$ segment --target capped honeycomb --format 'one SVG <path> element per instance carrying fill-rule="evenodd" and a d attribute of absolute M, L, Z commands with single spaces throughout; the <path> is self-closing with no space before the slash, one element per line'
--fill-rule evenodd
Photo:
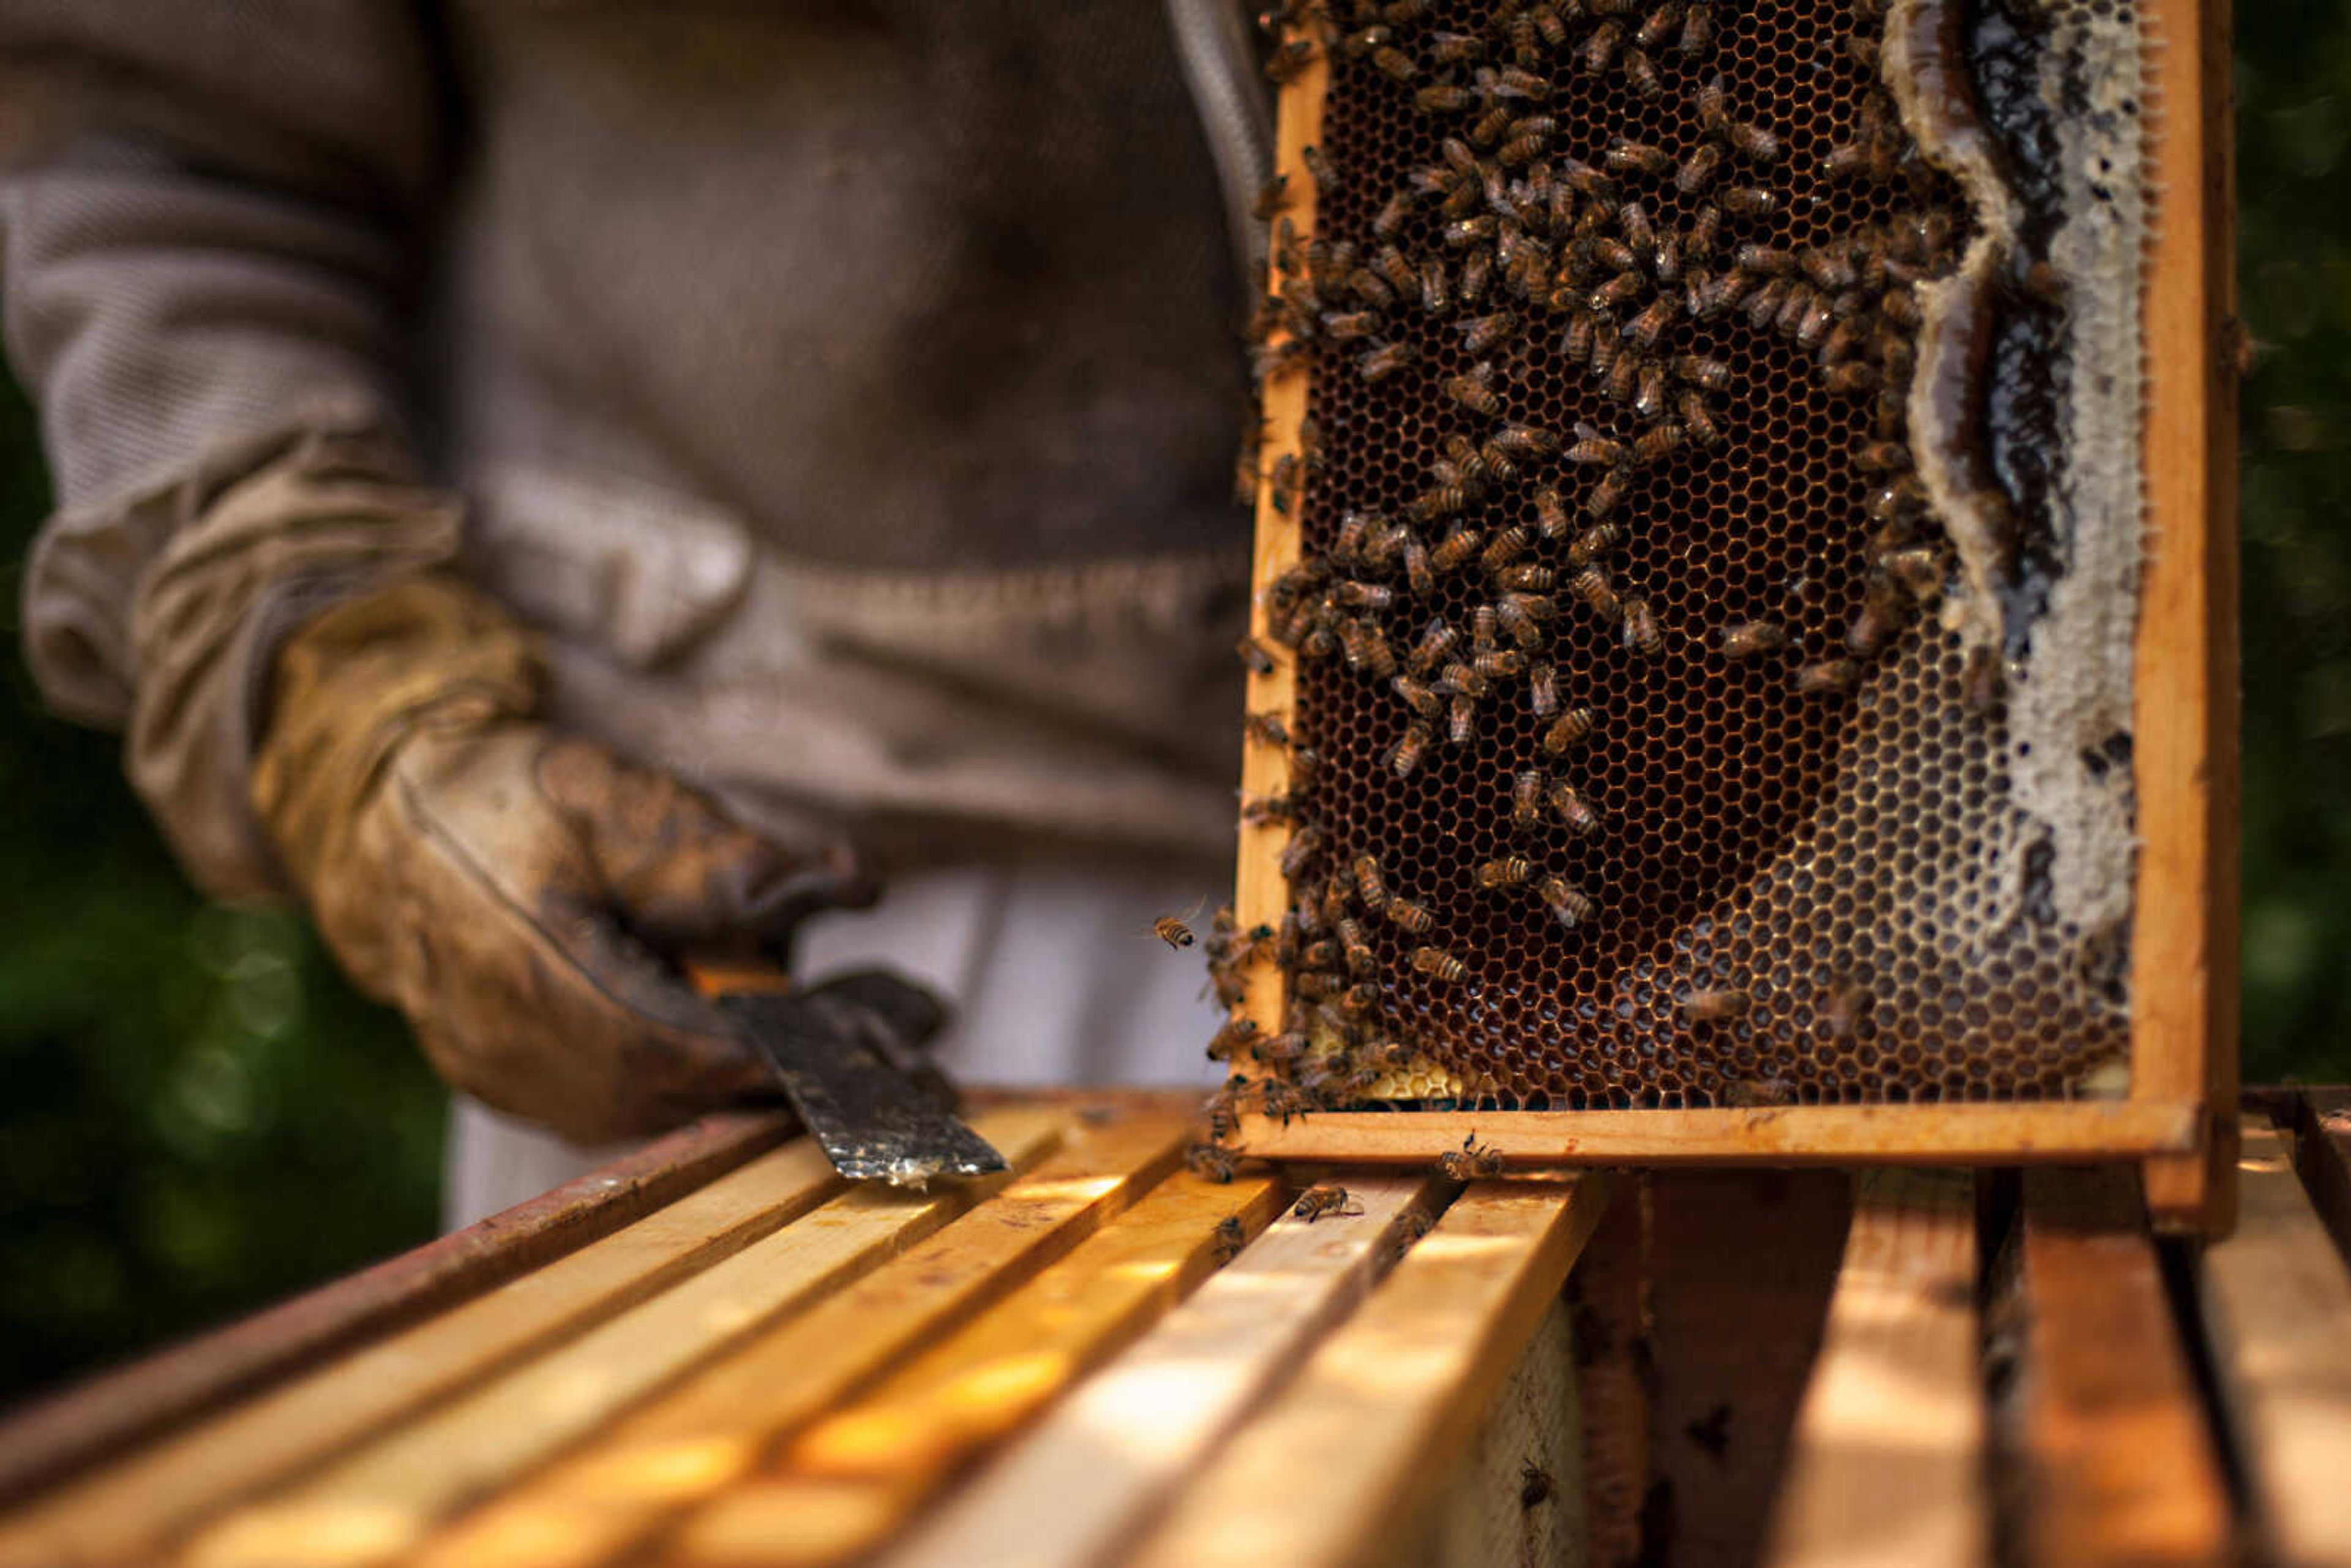
<path fill-rule="evenodd" d="M 1265 625 L 1296 666 L 1290 710 L 1252 718 L 1251 743 L 1290 749 L 1291 793 L 1244 808 L 1289 823 L 1287 914 L 1210 943 L 1228 1001 L 1252 960 L 1273 959 L 1283 992 L 1280 1029 L 1229 1028 L 1211 1051 L 1261 1074 L 1267 1110 L 1436 1098 L 1562 1109 L 2035 1099 L 2119 1092 L 2126 1074 L 2130 842 L 2129 648 L 2139 558 L 2136 306 L 2142 231 L 2137 23 L 2128 4 L 1821 0 L 1400 3 L 1279 11 L 1270 73 L 1327 64 L 1308 228 L 1268 189 L 1274 269 L 1257 324 L 1260 375 L 1307 377 L 1307 419 L 1264 480 L 1300 543 L 1259 584 Z"/>

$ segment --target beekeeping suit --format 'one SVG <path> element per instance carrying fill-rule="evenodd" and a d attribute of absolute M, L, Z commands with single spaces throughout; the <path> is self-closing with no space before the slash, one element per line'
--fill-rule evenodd
<path fill-rule="evenodd" d="M 582 1145 L 639 1135 L 739 1092 L 757 1076 L 663 961 L 698 944 L 794 932 L 807 970 L 882 956 L 942 987 L 960 1006 L 945 1060 L 988 1081 L 1196 1080 L 1205 1032 L 1198 969 L 1153 942 L 1151 918 L 1217 899 L 1228 860 L 1247 523 L 1228 497 L 1240 407 L 1238 218 L 1264 161 L 1266 117 L 1238 17 L 1220 7 L 852 0 L 837 5 L 560 0 L 16 0 L 0 14 L 0 259 L 11 363 L 38 401 L 58 499 L 24 579 L 25 648 L 47 700 L 69 718 L 125 730 L 128 772 L 191 876 L 215 894 L 300 896 L 355 981 L 400 1005 L 452 1084 L 505 1113 L 460 1108 L 455 1214 L 527 1195 L 577 1165 L 534 1121 Z"/>

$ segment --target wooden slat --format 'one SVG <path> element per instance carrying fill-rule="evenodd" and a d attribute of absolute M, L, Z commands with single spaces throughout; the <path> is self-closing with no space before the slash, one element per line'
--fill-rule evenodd
<path fill-rule="evenodd" d="M 2288 1142 L 2263 1124 L 2247 1123 L 2240 1167 L 2241 1208 L 2236 1234 L 2204 1255 L 2201 1292 L 2215 1374 L 2229 1400 L 2234 1431 L 2245 1448 L 2250 1485 L 2272 1561 L 2281 1568 L 2351 1568 L 2351 1275 L 2294 1172 Z"/>
<path fill-rule="evenodd" d="M 2025 1343 L 2022 1385 L 2024 1561 L 2054 1568 L 2225 1563 L 2231 1560 L 2232 1523 L 2223 1477 L 2132 1184 L 2121 1168 L 2025 1173 L 2021 1252 Z"/>
<path fill-rule="evenodd" d="M 2296 1168 L 2314 1207 L 2344 1256 L 2351 1257 L 2351 1089 L 2329 1085 L 2300 1091 L 2281 1103 L 2281 1125 L 2291 1129 Z"/>
<path fill-rule="evenodd" d="M 1161 1109 L 1071 1127 L 1064 1152 L 945 1229 L 817 1306 L 754 1335 L 565 1458 L 455 1523 L 415 1555 L 419 1568 L 580 1568 L 612 1561 L 749 1471 L 766 1452 L 920 1345 L 958 1326 L 1084 1239 L 1172 1170 L 1191 1134 L 1184 1117 Z"/>
<path fill-rule="evenodd" d="M 1991 1539 L 1985 1470 L 1987 1428 L 1976 1289 L 1978 1270 L 1973 1179 L 1963 1173 L 1892 1171 L 1863 1174 L 1824 1338 L 1800 1412 L 1766 1561 L 1776 1568 L 1958 1568 L 1989 1563 Z"/>
<path fill-rule="evenodd" d="M 1288 1214 L 1126 1353 L 1077 1389 L 1039 1427 L 879 1561 L 888 1568 L 968 1568 L 972 1563 L 1020 1563 L 1027 1568 L 1081 1568 L 1104 1561 L 1157 1511 L 1176 1487 L 1289 1374 L 1307 1349 L 1358 1303 L 1398 1248 L 1406 1223 L 1435 1207 L 1441 1189 L 1427 1176 L 1384 1176 L 1346 1184 L 1364 1213 L 1304 1222 Z"/>
<path fill-rule="evenodd" d="M 1582 1490 L 1588 1568 L 1634 1568 L 1643 1561 L 1643 1516 L 1652 1480 L 1650 1444 L 1653 1353 L 1648 1339 L 1647 1255 L 1652 1207 L 1648 1177 L 1639 1176 L 1620 1185 L 1569 1280 L 1583 1437 Z"/>
<path fill-rule="evenodd" d="M 0 1523 L 0 1563 L 153 1562 L 163 1541 L 205 1515 L 337 1456 L 425 1405 L 652 1296 L 674 1281 L 781 1228 L 836 1190 L 840 1182 L 820 1150 L 803 1139 L 768 1153 L 626 1228 L 476 1299 L 76 1480 Z"/>
<path fill-rule="evenodd" d="M 1742 1109 L 1483 1113 L 1320 1113 L 1282 1122 L 1253 1114 L 1242 1117 L 1241 1146 L 1262 1158 L 1428 1163 L 1472 1134 L 1514 1166 L 1533 1167 L 1635 1163 L 1656 1165 L 1934 1163 L 1949 1165 L 2061 1162 L 2199 1150 L 2205 1145 L 2200 1104 L 2188 1102 L 2063 1102 L 2041 1103 L 1899 1104 Z"/>
<path fill-rule="evenodd" d="M 1553 1299 L 1472 1434 L 1455 1456 L 1423 1537 L 1413 1550 L 1387 1557 L 1395 1568 L 1589 1568 L 1582 1496 L 1574 1484 L 1580 1416 L 1571 1313 L 1564 1297 Z"/>
<path fill-rule="evenodd" d="M 823 1294 L 941 1227 L 997 1185 L 943 1184 L 926 1194 L 869 1184 L 844 1191 L 798 1220 L 548 1354 L 380 1438 L 295 1488 L 235 1510 L 198 1533 L 179 1560 L 193 1568 L 314 1568 L 383 1562 L 413 1547 L 429 1529 L 460 1507 L 557 1453 L 740 1335 Z M 1064 1127 L 1061 1112 L 1012 1110 L 976 1118 L 977 1128 L 1019 1169 L 1051 1150 Z"/>
<path fill-rule="evenodd" d="M 1778 1492 L 1809 1370 L 1817 1359 L 1850 1221 L 1853 1181 L 1844 1172 L 1798 1171 L 1761 1173 L 1666 1172 L 1651 1176 L 1646 1312 L 1651 1490 L 1644 1500 L 1642 1549 L 1646 1561 L 1672 1563 L 1675 1568 L 1743 1568 L 1753 1561 Z"/>
<path fill-rule="evenodd" d="M 2151 145 L 2156 177 L 2148 182 L 2154 237 L 2144 299 L 2147 412 L 2142 434 L 2148 526 L 2135 657 L 2134 778 L 2138 836 L 2131 975 L 2133 1096 L 2154 1102 L 2202 1100 L 2212 1111 L 2205 1157 L 2155 1159 L 2146 1164 L 2147 1199 L 2160 1221 L 2218 1234 L 2228 1228 L 2236 1116 L 2238 930 L 2238 594 L 2235 373 L 2220 346 L 2235 325 L 2230 0 L 2149 0 Z"/>
<path fill-rule="evenodd" d="M 1136 1568 L 1333 1567 L 1375 1560 L 1384 1547 L 1405 1544 L 1448 1456 L 1469 1434 L 1562 1283 L 1606 1197 L 1605 1176 L 1555 1180 L 1480 1183 L 1469 1188 L 1404 1258 L 1372 1298 L 1322 1343 L 1295 1380 L 1176 1497 L 1165 1524 L 1125 1559 Z"/>
<path fill-rule="evenodd" d="M 113 1454 L 336 1355 L 462 1302 L 625 1226 L 780 1143 L 793 1127 L 780 1113 L 737 1112 L 709 1115 L 581 1177 L 461 1229 L 33 1406 L 0 1426 L 0 1504 L 20 1497 L 104 1455 Z"/>
<path fill-rule="evenodd" d="M 757 1478 L 729 1490 L 674 1532 L 659 1560 L 676 1564 L 805 1568 L 844 1563 L 873 1550 L 904 1523 L 940 1485 L 1139 1333 L 1215 1269 L 1227 1255 L 1216 1228 L 1232 1218 L 1252 1237 L 1271 1219 L 1289 1190 L 1279 1178 L 1267 1175 L 1220 1186 L 1181 1172 L 981 1318 L 921 1354 L 867 1394 L 808 1429 Z"/>

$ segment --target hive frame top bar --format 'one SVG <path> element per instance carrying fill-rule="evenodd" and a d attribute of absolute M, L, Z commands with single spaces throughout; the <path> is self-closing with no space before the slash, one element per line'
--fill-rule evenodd
<path fill-rule="evenodd" d="M 2234 390 L 2217 349 L 2234 316 L 2227 0 L 2139 0 L 2148 39 L 2152 231 L 2143 311 L 2147 397 L 2142 439 L 2148 543 L 2136 643 L 2134 779 L 2141 841 L 2135 866 L 2130 1085 L 2126 1099 L 1578 1111 L 1399 1108 L 1239 1117 L 1239 1147 L 1272 1157 L 1413 1162 L 1437 1158 L 1471 1137 L 1512 1166 L 1584 1164 L 2005 1163 L 2121 1159 L 2142 1163 L 2150 1208 L 2165 1225 L 2219 1232 L 2231 1223 L 2234 1117 L 2211 1109 L 2232 1106 L 2236 1079 L 2234 833 L 2236 811 Z M 1277 157 L 1301 237 L 1314 233 L 1314 185 L 1302 152 L 1320 141 L 1328 66 L 1320 50 L 1281 90 Z M 1283 822 L 1242 821 L 1235 913 L 1241 929 L 1278 923 L 1288 900 L 1278 860 L 1289 839 Z M 1266 382 L 1260 476 L 1298 449 L 1309 377 L 1289 373 Z M 1254 580 L 1260 587 L 1299 559 L 1299 526 L 1259 479 Z M 1261 595 L 1251 632 L 1272 656 L 1272 668 L 1249 676 L 1249 710 L 1290 712 L 1298 685 L 1292 653 L 1270 638 Z M 1269 1034 L 1282 1027 L 1283 980 L 1269 956 L 1252 960 L 1243 1013 Z M 1241 783 L 1246 800 L 1288 793 L 1289 757 L 1280 747 L 1249 747 Z"/>

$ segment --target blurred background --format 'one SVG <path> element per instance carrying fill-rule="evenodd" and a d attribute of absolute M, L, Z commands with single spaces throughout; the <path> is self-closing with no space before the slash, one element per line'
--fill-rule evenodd
<path fill-rule="evenodd" d="M 185 886 L 120 779 L 116 741 L 44 716 L 16 653 L 16 574 L 47 499 L 28 412 L 13 386 L 0 381 L 0 859 L 11 884 L 0 915 L 0 1403 L 16 1398 L 426 1238 L 435 1219 L 443 1097 L 393 1017 L 349 992 L 298 916 L 204 904 Z M 2238 63 L 2241 272 L 2245 319 L 2259 349 L 2243 402 L 2244 655 L 2244 1069 L 2248 1081 L 2351 1079 L 2351 0 L 2240 0 Z"/>

